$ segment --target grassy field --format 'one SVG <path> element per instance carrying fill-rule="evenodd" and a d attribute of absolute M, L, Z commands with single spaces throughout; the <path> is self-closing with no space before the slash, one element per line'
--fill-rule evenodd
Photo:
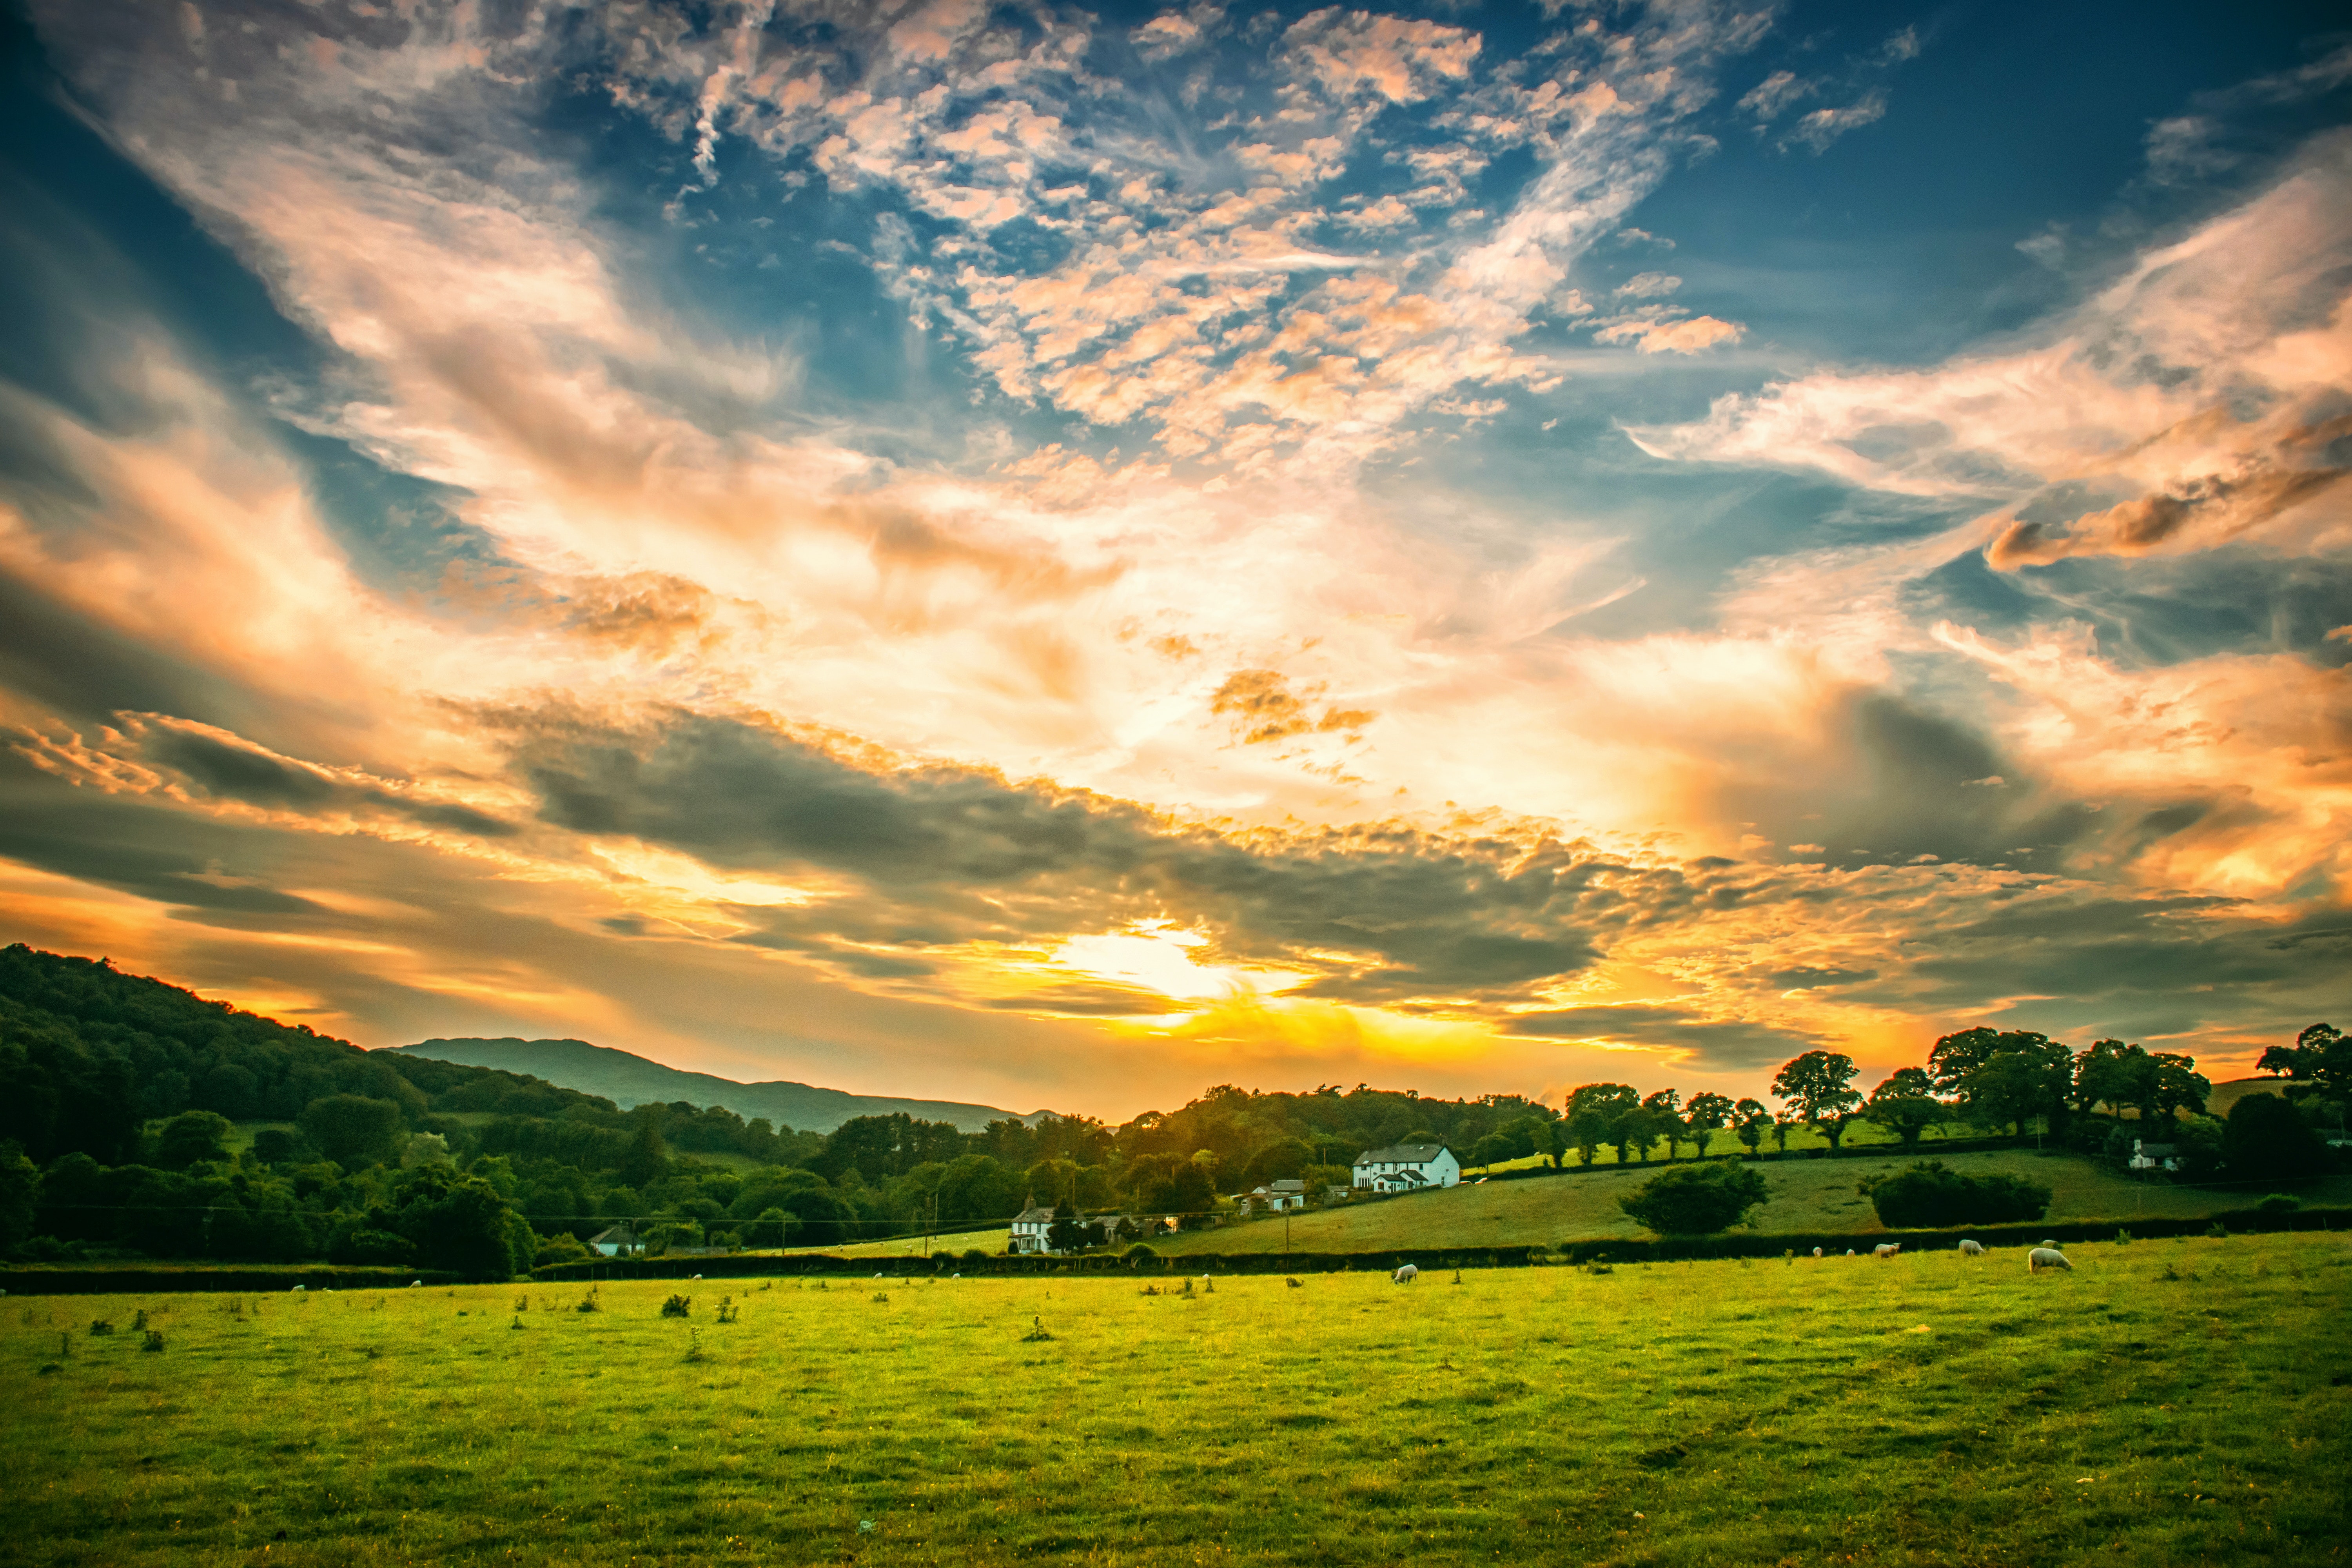
<path fill-rule="evenodd" d="M 869 1242 L 766 1250 L 759 1255 L 786 1256 L 813 1255 L 902 1259 L 912 1257 L 927 1259 L 933 1251 L 958 1253 L 976 1248 L 992 1255 L 1003 1254 L 1011 1239 L 1010 1226 L 1001 1224 L 990 1229 L 928 1236 L 903 1236 Z"/>
<path fill-rule="evenodd" d="M 1616 1204 L 1657 1172 L 1602 1167 L 1591 1173 L 1474 1185 L 1394 1199 L 1360 1202 L 1289 1217 L 1288 1250 L 1356 1252 L 1398 1248 L 1557 1244 L 1563 1240 L 1645 1234 Z M 2021 1174 L 2053 1189 L 2049 1221 L 2196 1216 L 2250 1205 L 2264 1194 L 2229 1187 L 2194 1188 L 2138 1182 L 2113 1173 L 2086 1159 L 2008 1151 L 1937 1155 L 1927 1153 L 1972 1175 L 2001 1171 Z M 1920 1156 L 1771 1162 L 1763 1166 L 1772 1196 L 1749 1216 L 1751 1228 L 1761 1232 L 1877 1231 L 1877 1216 L 1855 1186 L 1866 1175 L 1900 1168 Z M 1154 1242 L 1169 1253 L 1286 1251 L 1284 1220 L 1268 1215 Z M 2306 1205 L 2352 1202 L 2352 1177 L 2339 1176 L 2298 1191 Z"/>
<path fill-rule="evenodd" d="M 574 1311 L 582 1289 L 509 1286 L 340 1294 L 15 1299 L 0 1310 L 6 1561 L 61 1564 L 1234 1563 L 1943 1563 L 2343 1562 L 2352 1551 L 2352 1356 L 2343 1340 L 2352 1238 L 2305 1235 L 2079 1247 L 2074 1274 L 2029 1278 L 2019 1255 L 1682 1264 L 1432 1274 L 1405 1288 L 1371 1274 L 1228 1279 L 1199 1296 L 1140 1294 L 1171 1276 L 731 1285 L 738 1321 L 718 1322 L 720 1290 L 698 1284 L 687 1321 L 658 1315 L 670 1284 L 606 1284 L 596 1313 Z M 131 1324 L 142 1309 L 165 1347 L 147 1354 Z"/>

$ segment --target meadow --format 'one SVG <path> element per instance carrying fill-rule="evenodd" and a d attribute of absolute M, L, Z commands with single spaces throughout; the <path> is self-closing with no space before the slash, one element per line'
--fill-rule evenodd
<path fill-rule="evenodd" d="M 1957 1255 L 1434 1272 L 1406 1287 L 1372 1274 L 1229 1278 L 1184 1294 L 1175 1273 L 960 1279 L 918 1277 L 603 1285 L 583 1312 L 583 1286 L 510 1285 L 290 1296 L 52 1297 L 0 1302 L 0 1450 L 9 1503 L 0 1557 L 56 1564 L 1276 1563 L 1938 1563 L 2342 1562 L 2351 1551 L 2352 1359 L 2342 1332 L 2352 1289 L 2352 1237 L 2308 1234 L 2075 1247 L 2075 1273 L 2029 1277 L 2015 1249 L 1969 1261 Z M 672 1290 L 691 1294 L 689 1317 L 661 1315 Z"/>
<path fill-rule="evenodd" d="M 1358 1202 L 1289 1215 L 1286 1245 L 1284 1219 L 1270 1215 L 1153 1242 L 1168 1253 L 1375 1252 L 1391 1248 L 1556 1245 L 1568 1238 L 1631 1237 L 1646 1234 L 1617 1204 L 1658 1173 L 1656 1168 L 1596 1166 L 1591 1172 L 1465 1186 L 1401 1197 Z M 1880 1232 L 1872 1204 L 1856 1191 L 1860 1180 L 1932 1157 L 1969 1174 L 2016 1173 L 2053 1189 L 2048 1222 L 2190 1218 L 2250 1205 L 2267 1193 L 2221 1184 L 2195 1187 L 2133 1180 L 2084 1157 L 2016 1150 L 1938 1154 L 1931 1148 L 1919 1154 L 1884 1153 L 1832 1160 L 1770 1161 L 1762 1165 L 1771 1194 L 1749 1217 L 1749 1229 L 1761 1233 Z M 2352 1176 L 2337 1176 L 2296 1189 L 2306 1207 L 2352 1202 Z"/>

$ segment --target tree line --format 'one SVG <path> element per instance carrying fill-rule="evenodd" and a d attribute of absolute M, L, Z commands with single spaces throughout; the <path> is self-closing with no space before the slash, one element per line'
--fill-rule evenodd
<path fill-rule="evenodd" d="M 1591 1163 L 1605 1146 L 1621 1161 L 1734 1142 L 1750 1155 L 1808 1127 L 1835 1148 L 1857 1119 L 1875 1122 L 1912 1147 L 1934 1126 L 2044 1127 L 2095 1153 L 2126 1130 L 2116 1111 L 2170 1121 L 2185 1145 L 2197 1144 L 2208 1084 L 2189 1058 L 2105 1039 L 2077 1053 L 2037 1035 L 1972 1028 L 1941 1038 L 1924 1067 L 1898 1070 L 1865 1097 L 1850 1058 L 1811 1050 L 1787 1062 L 1772 1082 L 1774 1106 L 1718 1095 L 1584 1084 L 1553 1106 L 1512 1094 L 1445 1100 L 1362 1085 L 1264 1094 L 1220 1085 L 1185 1106 L 1111 1126 L 1084 1116 L 997 1121 L 977 1133 L 901 1115 L 856 1118 L 822 1135 L 685 1103 L 633 1107 L 495 1069 L 372 1053 L 90 961 L 16 947 L 0 951 L 0 1246 L 19 1258 L 127 1251 L 159 1257 L 417 1264 L 489 1275 L 585 1254 L 584 1240 L 624 1221 L 658 1247 L 816 1245 L 999 1224 L 1031 1203 L 1076 1213 L 1211 1217 L 1224 1194 L 1289 1177 L 1320 1189 L 1349 1183 L 1358 1152 L 1395 1143 L 1447 1143 L 1473 1168 L 1517 1160 Z M 2316 1103 L 2343 1098 L 2349 1075 L 2342 1036 L 2318 1025 L 2263 1062 Z M 272 1122 L 245 1140 L 236 1123 Z"/>

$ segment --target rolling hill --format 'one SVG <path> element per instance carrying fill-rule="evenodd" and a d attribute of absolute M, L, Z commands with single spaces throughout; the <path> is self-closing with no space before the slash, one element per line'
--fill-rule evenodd
<path fill-rule="evenodd" d="M 718 1104 L 746 1119 L 765 1118 L 780 1128 L 824 1133 L 856 1117 L 904 1113 L 924 1121 L 948 1122 L 966 1132 L 983 1131 L 992 1121 L 1010 1119 L 1033 1122 L 1046 1112 L 1022 1113 L 978 1104 L 860 1095 L 793 1081 L 742 1082 L 673 1068 L 620 1049 L 573 1039 L 524 1039 L 438 1038 L 389 1049 L 386 1054 L 413 1056 L 531 1076 L 554 1085 L 607 1098 L 625 1110 L 642 1103 L 687 1101 L 701 1108 Z"/>

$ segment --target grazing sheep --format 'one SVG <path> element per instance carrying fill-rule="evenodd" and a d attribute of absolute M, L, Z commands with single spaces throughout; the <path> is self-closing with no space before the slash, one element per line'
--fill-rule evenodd
<path fill-rule="evenodd" d="M 303 1284 L 296 1284 L 290 1288 L 289 1293 L 307 1293 L 307 1286 Z"/>
<path fill-rule="evenodd" d="M 1824 1248 L 1817 1245 L 1811 1251 L 1811 1255 L 1815 1259 L 1822 1258 L 1824 1255 Z"/>
<path fill-rule="evenodd" d="M 1986 1249 L 1983 1245 L 1973 1239 L 1962 1239 L 1958 1245 L 1960 1254 L 1967 1257 L 1979 1257 L 1985 1255 Z"/>
<path fill-rule="evenodd" d="M 2072 1271 L 2072 1264 L 2055 1247 L 2044 1246 L 2033 1248 L 2029 1255 L 2029 1273 L 2037 1273 L 2046 1268 Z"/>
<path fill-rule="evenodd" d="M 1873 1256 L 1879 1258 L 1892 1258 L 1899 1254 L 1901 1244 L 1878 1244 L 1874 1247 Z"/>
<path fill-rule="evenodd" d="M 1397 1268 L 1392 1278 L 1392 1282 L 1409 1284 L 1416 1279 L 1419 1271 L 1417 1265 L 1406 1264 Z"/>
<path fill-rule="evenodd" d="M 1845 1257 L 1850 1258 L 1854 1257 L 1856 1252 L 1852 1248 L 1847 1248 L 1844 1254 Z"/>

